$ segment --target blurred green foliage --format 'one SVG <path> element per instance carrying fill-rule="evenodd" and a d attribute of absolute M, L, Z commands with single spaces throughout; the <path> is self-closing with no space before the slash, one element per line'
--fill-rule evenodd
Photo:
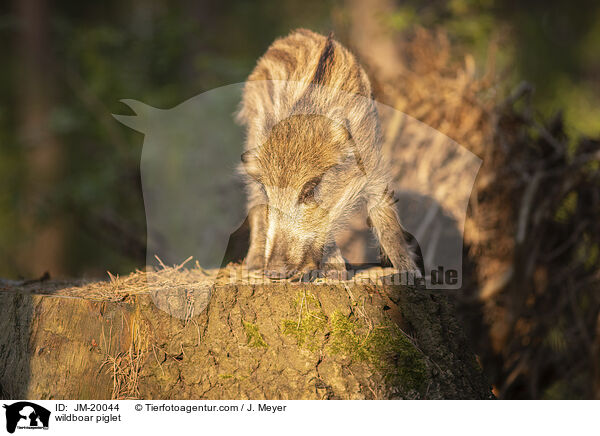
<path fill-rule="evenodd" d="M 145 217 L 140 185 L 139 166 L 143 136 L 121 125 L 111 117 L 111 113 L 131 113 L 119 100 L 130 97 L 160 108 L 170 108 L 202 92 L 246 79 L 256 60 L 274 39 L 297 27 L 306 26 L 325 32 L 331 28 L 329 17 L 330 2 L 324 1 L 269 1 L 258 3 L 237 0 L 228 2 L 180 2 L 131 0 L 88 3 L 69 1 L 51 4 L 45 18 L 49 28 L 49 37 L 45 44 L 52 57 L 52 71 L 48 71 L 53 103 L 50 112 L 51 129 L 63 149 L 59 179 L 40 208 L 40 214 L 62 221 L 65 241 L 64 269 L 70 276 L 102 275 L 106 269 L 122 274 L 145 264 Z M 21 24 L 16 7 L 10 4 L 0 5 L 0 47 L 4 55 L 5 68 L 0 68 L 0 227 L 0 277 L 30 276 L 27 265 L 16 261 L 18 249 L 28 237 L 22 225 L 27 161 L 19 133 L 18 96 L 19 77 L 16 66 L 22 54 L 19 50 Z M 45 221 L 37 216 L 40 226 Z"/>

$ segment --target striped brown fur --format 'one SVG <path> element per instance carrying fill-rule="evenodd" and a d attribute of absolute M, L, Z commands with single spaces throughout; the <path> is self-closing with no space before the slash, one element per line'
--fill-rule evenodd
<path fill-rule="evenodd" d="M 301 28 L 274 42 L 258 61 L 245 86 L 238 119 L 247 129 L 246 150 L 240 170 L 246 177 L 248 192 L 248 207 L 251 230 L 250 247 L 246 261 L 251 269 L 265 269 L 287 276 L 295 272 L 319 268 L 334 272 L 344 271 L 344 260 L 335 243 L 335 235 L 356 208 L 366 205 L 371 222 L 385 252 L 397 270 L 411 270 L 415 268 L 403 236 L 402 228 L 388 192 L 389 172 L 380 155 L 380 130 L 376 106 L 371 97 L 371 87 L 368 77 L 354 56 L 330 35 L 327 37 Z"/>

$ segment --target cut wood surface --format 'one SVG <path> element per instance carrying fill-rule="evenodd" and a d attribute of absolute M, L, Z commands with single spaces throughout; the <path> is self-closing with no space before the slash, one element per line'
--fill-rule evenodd
<path fill-rule="evenodd" d="M 369 399 L 418 398 L 491 398 L 490 389 L 454 315 L 452 294 L 433 293 L 413 287 L 392 284 L 380 271 L 369 279 L 340 282 L 319 281 L 310 283 L 252 283 L 249 279 L 232 281 L 241 268 L 234 265 L 216 272 L 180 266 L 159 271 L 143 272 L 96 282 L 49 281 L 23 284 L 0 284 L 0 299 L 3 311 L 0 321 L 0 394 L 6 398 L 49 399 Z"/>

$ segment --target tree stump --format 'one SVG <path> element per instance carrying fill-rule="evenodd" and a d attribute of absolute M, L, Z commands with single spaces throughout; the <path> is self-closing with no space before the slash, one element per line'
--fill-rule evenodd
<path fill-rule="evenodd" d="M 204 276 L 211 274 L 198 268 L 191 270 L 175 268 L 167 272 L 137 272 L 125 277 L 102 282 L 46 282 L 0 287 L 0 299 L 3 309 L 0 319 L 0 393 L 4 398 L 49 399 L 389 399 L 493 398 L 481 369 L 454 315 L 452 296 L 409 287 L 378 282 L 296 283 L 214 283 L 197 313 L 185 304 L 194 286 L 201 282 L 193 273 Z M 173 316 L 157 307 L 156 300 L 165 295 L 179 300 L 185 316 Z"/>

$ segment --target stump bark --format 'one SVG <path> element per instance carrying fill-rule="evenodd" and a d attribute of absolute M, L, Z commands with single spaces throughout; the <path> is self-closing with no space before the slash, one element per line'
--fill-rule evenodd
<path fill-rule="evenodd" d="M 156 306 L 160 290 L 132 285 L 133 280 L 126 278 L 95 283 L 50 282 L 0 288 L 0 299 L 3 310 L 0 319 L 0 384 L 2 397 L 34 399 L 100 399 L 133 398 L 156 399 L 385 399 L 408 398 L 492 398 L 480 367 L 454 315 L 452 297 L 404 286 L 375 283 L 340 283 L 218 284 L 213 287 L 205 309 L 200 313 L 186 312 L 185 317 L 175 317 Z M 186 286 L 164 291 L 173 296 L 190 297 Z"/>

